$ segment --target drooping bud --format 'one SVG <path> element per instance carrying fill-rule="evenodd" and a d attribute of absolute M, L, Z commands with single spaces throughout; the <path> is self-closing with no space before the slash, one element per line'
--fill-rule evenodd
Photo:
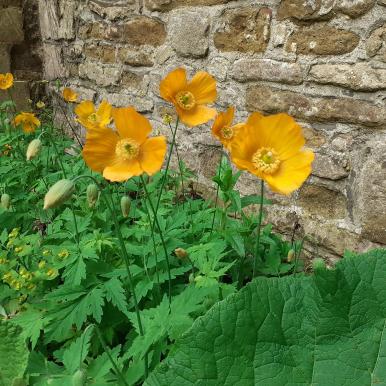
<path fill-rule="evenodd" d="M 66 179 L 62 179 L 55 183 L 49 190 L 45 196 L 44 201 L 44 210 L 54 208 L 59 206 L 69 199 L 70 199 L 75 189 L 75 185 L 74 185 L 73 181 Z"/>
<path fill-rule="evenodd" d="M 187 251 L 185 249 L 181 248 L 176 248 L 174 251 L 174 252 L 177 257 L 177 258 L 182 259 L 186 258 L 188 255 Z"/>
<path fill-rule="evenodd" d="M 290 263 L 294 260 L 295 255 L 295 251 L 292 249 L 290 249 L 287 255 L 287 262 Z"/>
<path fill-rule="evenodd" d="M 38 139 L 33 139 L 29 144 L 27 148 L 26 155 L 26 157 L 27 161 L 28 161 L 37 156 L 39 153 L 41 149 L 42 144 L 40 140 Z"/>
<path fill-rule="evenodd" d="M 87 201 L 90 208 L 96 207 L 95 206 L 98 199 L 99 193 L 99 191 L 97 185 L 93 184 L 89 184 L 87 188 Z"/>
<path fill-rule="evenodd" d="M 122 214 L 126 219 L 128 217 L 130 210 L 131 203 L 129 197 L 127 196 L 123 196 L 121 199 L 121 203 L 120 201 Z"/>
<path fill-rule="evenodd" d="M 7 210 L 10 208 L 11 204 L 11 199 L 9 195 L 5 193 L 4 192 L 1 196 L 0 203 L 3 208 Z"/>
<path fill-rule="evenodd" d="M 317 258 L 313 260 L 312 265 L 314 271 L 321 271 L 326 269 L 326 265 L 323 259 L 321 258 Z"/>

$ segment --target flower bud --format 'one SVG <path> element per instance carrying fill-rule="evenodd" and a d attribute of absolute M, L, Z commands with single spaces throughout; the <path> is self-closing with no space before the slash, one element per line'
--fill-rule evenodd
<path fill-rule="evenodd" d="M 66 179 L 62 179 L 54 184 L 49 190 L 45 196 L 44 201 L 44 210 L 54 208 L 59 206 L 69 199 L 71 198 L 73 191 L 74 193 L 75 187 L 73 181 Z"/>
<path fill-rule="evenodd" d="M 287 262 L 290 263 L 294 260 L 295 255 L 295 251 L 292 249 L 290 249 L 287 255 Z"/>
<path fill-rule="evenodd" d="M 7 210 L 10 208 L 11 203 L 11 199 L 9 195 L 5 193 L 1 195 L 0 203 L 3 208 Z"/>
<path fill-rule="evenodd" d="M 95 206 L 98 199 L 99 193 L 99 191 L 97 185 L 93 184 L 89 184 L 87 188 L 87 201 L 90 208 L 96 207 Z"/>
<path fill-rule="evenodd" d="M 324 260 L 321 258 L 317 258 L 313 260 L 312 265 L 314 271 L 321 271 L 326 269 L 326 266 Z"/>
<path fill-rule="evenodd" d="M 187 251 L 185 249 L 181 248 L 176 248 L 174 251 L 174 252 L 177 257 L 177 258 L 182 259 L 186 258 L 188 255 Z"/>
<path fill-rule="evenodd" d="M 163 123 L 167 125 L 170 124 L 171 124 L 171 123 L 173 119 L 173 117 L 169 114 L 165 114 L 163 117 Z"/>
<path fill-rule="evenodd" d="M 122 215 L 126 218 L 128 217 L 130 210 L 131 203 L 129 197 L 127 196 L 123 196 L 121 199 L 121 207 Z"/>
<path fill-rule="evenodd" d="M 38 139 L 33 139 L 29 144 L 27 148 L 26 155 L 26 157 L 27 161 L 28 161 L 37 156 L 39 153 L 41 149 L 42 144 L 40 140 Z"/>

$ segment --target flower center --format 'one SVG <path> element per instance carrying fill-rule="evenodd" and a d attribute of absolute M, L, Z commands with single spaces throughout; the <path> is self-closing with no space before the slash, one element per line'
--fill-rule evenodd
<path fill-rule="evenodd" d="M 271 174 L 275 173 L 278 169 L 280 165 L 280 161 L 275 150 L 268 148 L 262 147 L 253 154 L 252 158 L 252 162 L 256 169 L 260 172 L 267 174 Z"/>
<path fill-rule="evenodd" d="M 224 139 L 228 139 L 228 140 L 232 138 L 234 134 L 234 131 L 232 127 L 226 126 L 221 129 L 221 134 Z"/>
<path fill-rule="evenodd" d="M 195 107 L 196 104 L 194 96 L 191 92 L 187 91 L 181 91 L 177 93 L 176 97 L 176 101 L 179 106 L 180 107 L 184 110 L 190 110 Z"/>
<path fill-rule="evenodd" d="M 93 113 L 88 116 L 88 120 L 93 123 L 96 123 L 98 119 L 97 114 L 95 113 Z"/>
<path fill-rule="evenodd" d="M 131 160 L 137 157 L 139 153 L 139 145 L 136 141 L 129 138 L 119 140 L 116 146 L 115 152 L 117 156 L 124 159 L 125 160 Z"/>

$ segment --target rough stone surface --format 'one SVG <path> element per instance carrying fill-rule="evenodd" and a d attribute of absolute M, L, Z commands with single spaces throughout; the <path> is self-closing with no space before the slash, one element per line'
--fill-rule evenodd
<path fill-rule="evenodd" d="M 12 7 L 0 9 L 0 43 L 19 43 L 24 40 L 23 23 L 22 13 L 20 8 Z"/>
<path fill-rule="evenodd" d="M 155 11 L 168 11 L 175 8 L 186 6 L 208 6 L 228 3 L 228 2 L 232 0 L 145 0 L 146 7 L 150 10 Z"/>
<path fill-rule="evenodd" d="M 5 73 L 10 71 L 10 49 L 9 45 L 4 44 L 0 44 L 0 73 Z"/>
<path fill-rule="evenodd" d="M 381 90 L 386 88 L 386 68 L 375 68 L 366 63 L 358 63 L 353 65 L 343 64 L 324 64 L 314 65 L 311 69 L 309 74 L 311 80 L 323 84 L 333 84 L 356 90 L 370 91 L 373 90 Z"/>
<path fill-rule="evenodd" d="M 205 16 L 202 11 L 198 12 L 194 11 L 185 10 L 177 12 L 174 12 L 169 21 L 169 28 L 170 44 L 175 51 L 182 56 L 187 57 L 195 57 L 197 58 L 205 56 L 208 52 L 209 44 L 208 34 L 209 30 L 209 18 Z"/>
<path fill-rule="evenodd" d="M 150 67 L 154 64 L 152 59 L 150 55 L 144 52 L 125 47 L 123 47 L 118 49 L 118 56 L 119 60 L 125 64 L 127 64 L 134 67 Z"/>
<path fill-rule="evenodd" d="M 309 55 L 313 54 L 318 55 L 339 55 L 348 53 L 354 50 L 357 46 L 360 39 L 358 35 L 353 32 L 348 30 L 335 28 L 329 26 L 325 26 L 315 25 L 317 26 L 305 27 L 300 28 L 290 36 L 286 45 L 286 50 L 294 53 Z"/>
<path fill-rule="evenodd" d="M 313 169 L 312 174 L 319 177 L 328 179 L 333 180 L 339 180 L 348 176 L 349 174 L 349 164 L 347 159 L 344 159 L 317 153 L 315 159 L 313 163 Z"/>
<path fill-rule="evenodd" d="M 275 89 L 263 86 L 252 86 L 248 88 L 246 98 L 246 106 L 249 111 L 255 110 L 270 113 L 286 112 L 298 118 L 308 121 L 331 122 L 346 122 L 356 124 L 361 124 L 367 126 L 384 126 L 386 123 L 386 113 L 385 109 L 363 100 L 349 98 L 315 97 L 300 93 Z"/>
<path fill-rule="evenodd" d="M 280 62 L 268 59 L 240 59 L 233 64 L 232 73 L 233 78 L 241 82 L 255 80 L 265 80 L 275 82 L 279 82 L 291 84 L 301 84 L 303 80 L 304 70 L 298 63 L 294 63 Z"/>
<path fill-rule="evenodd" d="M 221 51 L 258 52 L 265 52 L 270 36 L 270 25 L 272 12 L 269 8 L 248 7 L 226 10 L 221 17 L 220 22 L 220 27 L 214 35 L 214 43 L 217 49 Z"/>
<path fill-rule="evenodd" d="M 369 11 L 371 9 L 372 9 L 375 4 L 376 0 L 341 0 L 337 2 L 337 4 L 336 9 L 341 12 L 353 18 L 355 18 L 363 15 Z"/>
<path fill-rule="evenodd" d="M 79 66 L 79 77 L 89 79 L 95 81 L 97 85 L 102 86 L 110 86 L 116 84 L 120 78 L 121 73 L 119 69 L 115 66 L 105 65 L 107 66 L 102 66 L 95 62 L 87 61 Z"/>
<path fill-rule="evenodd" d="M 369 57 L 374 57 L 386 63 L 386 22 L 383 26 L 376 29 L 371 33 L 366 43 L 366 52 Z"/>
<path fill-rule="evenodd" d="M 306 0 L 281 0 L 278 10 L 278 18 L 281 19 L 292 18 L 300 20 L 310 20 L 322 18 L 328 15 L 332 10 L 334 6 L 335 0 L 312 0 L 314 1 Z"/>
<path fill-rule="evenodd" d="M 138 7 L 138 3 L 137 0 L 115 1 L 111 5 L 111 1 L 95 0 L 91 0 L 89 3 L 90 10 L 94 12 L 99 16 L 108 20 L 113 21 L 126 17 L 131 11 L 136 11 Z"/>

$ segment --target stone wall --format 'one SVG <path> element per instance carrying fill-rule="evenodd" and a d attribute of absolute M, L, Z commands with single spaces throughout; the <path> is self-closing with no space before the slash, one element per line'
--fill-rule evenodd
<path fill-rule="evenodd" d="M 41 45 L 38 13 L 37 0 L 0 0 L 0 73 L 8 72 L 12 72 L 15 78 L 15 85 L 11 92 L 12 97 L 15 101 L 19 109 L 26 110 L 30 108 L 28 101 L 30 98 L 37 99 L 37 95 L 41 89 L 37 81 L 41 80 L 42 72 L 42 66 L 40 49 Z M 1 93 L 0 100 L 8 99 L 8 94 Z"/>
<path fill-rule="evenodd" d="M 217 78 L 219 94 L 217 108 L 224 110 L 230 104 L 236 105 L 238 119 L 245 119 L 251 110 L 265 113 L 288 112 L 303 125 L 308 144 L 316 153 L 313 174 L 300 191 L 290 197 L 272 196 L 274 203 L 268 216 L 283 232 L 290 234 L 294 224 L 299 223 L 303 232 L 311 237 L 308 250 L 332 257 L 342 254 L 345 249 L 361 250 L 386 244 L 386 111 L 385 107 L 386 71 L 386 0 L 145 0 L 94 0 L 84 1 L 62 0 L 40 0 L 40 18 L 45 57 L 45 78 L 50 79 L 62 78 L 65 84 L 77 90 L 83 98 L 92 98 L 96 103 L 105 98 L 116 106 L 132 105 L 152 118 L 156 130 L 168 134 L 162 124 L 162 115 L 171 109 L 159 98 L 158 82 L 169 71 L 178 66 L 185 66 L 191 74 L 200 69 L 207 70 Z M 191 129 L 181 128 L 177 141 L 187 164 L 198 172 L 200 182 L 209 183 L 222 149 L 211 137 L 208 126 Z M 258 184 L 255 178 L 245 174 L 240 185 L 242 193 L 258 192 Z"/>

